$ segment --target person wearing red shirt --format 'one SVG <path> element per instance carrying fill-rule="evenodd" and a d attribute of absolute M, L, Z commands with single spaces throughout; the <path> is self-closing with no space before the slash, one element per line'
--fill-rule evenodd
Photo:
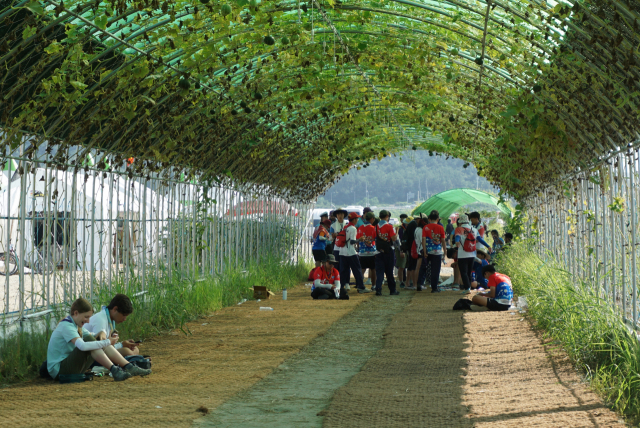
<path fill-rule="evenodd" d="M 376 242 L 376 246 L 378 253 L 375 257 L 376 275 L 376 296 L 382 296 L 381 290 L 384 277 L 386 275 L 388 287 L 390 291 L 390 295 L 397 295 L 401 294 L 396 289 L 396 284 L 393 272 L 394 266 L 394 247 L 399 247 L 400 244 L 394 227 L 388 221 L 390 217 L 390 212 L 384 209 L 380 213 L 380 221 L 376 227 L 377 235 Z"/>
<path fill-rule="evenodd" d="M 439 292 L 438 285 L 442 261 L 444 254 L 445 237 L 446 237 L 445 231 L 442 225 L 438 224 L 439 214 L 437 210 L 432 210 L 428 217 L 428 224 L 424 226 L 422 236 L 422 245 L 426 254 L 425 263 L 429 263 L 430 269 L 430 276 L 431 292 L 435 293 Z"/>
<path fill-rule="evenodd" d="M 334 268 L 335 258 L 331 253 L 325 260 L 322 267 L 316 268 L 314 272 L 314 289 L 311 293 L 311 297 L 318 300 L 335 299 L 340 297 L 340 276 L 338 270 Z"/>
<path fill-rule="evenodd" d="M 375 220 L 375 216 L 373 212 L 367 212 L 365 215 L 365 223 L 359 227 L 356 237 L 359 243 L 359 258 L 363 275 L 367 268 L 369 271 L 369 276 L 372 284 L 376 284 L 375 257 L 377 251 L 375 242 L 376 238 L 376 227 L 372 224 Z"/>
<path fill-rule="evenodd" d="M 511 307 L 513 296 L 513 290 L 510 278 L 506 275 L 497 273 L 495 267 L 491 265 L 487 265 L 482 268 L 482 274 L 488 281 L 489 292 L 476 294 L 472 299 L 473 304 L 486 307 L 491 311 L 506 311 Z"/>

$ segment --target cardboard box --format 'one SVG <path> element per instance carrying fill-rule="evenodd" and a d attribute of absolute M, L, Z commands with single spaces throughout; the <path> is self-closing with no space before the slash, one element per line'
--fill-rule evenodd
<path fill-rule="evenodd" d="M 266 286 L 253 286 L 254 295 L 253 293 L 253 295 L 254 299 L 267 300 L 271 297 L 270 296 L 276 295 L 272 292 L 268 290 Z"/>

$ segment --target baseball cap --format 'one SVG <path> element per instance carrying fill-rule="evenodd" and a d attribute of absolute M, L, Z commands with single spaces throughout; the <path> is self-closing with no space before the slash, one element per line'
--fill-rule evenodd
<path fill-rule="evenodd" d="M 348 219 L 350 220 L 362 217 L 356 212 L 352 212 L 348 214 Z"/>
<path fill-rule="evenodd" d="M 369 207 L 365 207 L 363 210 L 363 214 L 365 214 L 369 212 L 372 212 L 372 209 Z"/>
<path fill-rule="evenodd" d="M 379 214 L 380 219 L 381 218 L 384 218 L 388 216 L 390 216 L 390 212 L 387 210 L 381 210 Z"/>

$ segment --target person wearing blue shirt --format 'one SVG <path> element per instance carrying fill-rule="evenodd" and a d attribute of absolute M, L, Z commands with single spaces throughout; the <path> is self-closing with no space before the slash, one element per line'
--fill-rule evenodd
<path fill-rule="evenodd" d="M 474 261 L 473 272 L 474 277 L 471 285 L 473 289 L 477 289 L 482 290 L 487 289 L 488 280 L 483 277 L 482 272 L 483 267 L 489 265 L 488 256 L 485 252 L 481 250 L 477 250 L 476 253 L 477 253 L 476 258 Z"/>

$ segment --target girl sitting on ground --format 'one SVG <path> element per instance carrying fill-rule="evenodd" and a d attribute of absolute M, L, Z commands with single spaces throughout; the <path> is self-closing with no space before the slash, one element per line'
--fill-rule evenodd
<path fill-rule="evenodd" d="M 88 370 L 94 361 L 109 369 L 115 381 L 121 381 L 133 376 L 150 374 L 152 370 L 142 369 L 128 362 L 113 346 L 118 340 L 118 336 L 114 335 L 108 339 L 97 341 L 93 335 L 81 326 L 87 323 L 93 314 L 93 309 L 90 303 L 84 298 L 80 298 L 73 303 L 70 309 L 70 315 L 61 320 L 50 338 L 47 354 L 47 369 L 53 379 L 58 379 L 58 375 L 81 374 Z"/>

